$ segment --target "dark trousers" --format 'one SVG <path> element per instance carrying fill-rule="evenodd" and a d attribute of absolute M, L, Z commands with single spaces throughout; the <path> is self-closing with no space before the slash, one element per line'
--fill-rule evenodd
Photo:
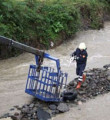
<path fill-rule="evenodd" d="M 76 73 L 78 76 L 82 76 L 83 74 L 83 72 L 86 66 L 86 64 L 79 64 L 77 63 Z"/>

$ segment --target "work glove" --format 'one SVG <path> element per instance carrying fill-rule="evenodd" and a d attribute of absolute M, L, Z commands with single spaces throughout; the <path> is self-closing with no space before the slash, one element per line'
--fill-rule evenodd
<path fill-rule="evenodd" d="M 71 64 L 74 60 L 78 60 L 80 58 L 76 56 L 72 56 L 74 57 L 70 57 L 70 62 Z"/>
<path fill-rule="evenodd" d="M 74 56 L 74 60 L 78 60 L 79 58 L 80 57 Z"/>
<path fill-rule="evenodd" d="M 74 57 L 70 57 L 70 62 L 71 64 L 74 60 Z"/>

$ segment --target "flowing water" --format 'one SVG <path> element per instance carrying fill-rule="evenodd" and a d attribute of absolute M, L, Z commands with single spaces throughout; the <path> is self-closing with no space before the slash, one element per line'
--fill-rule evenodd
<path fill-rule="evenodd" d="M 76 66 L 75 68 L 75 63 L 70 63 L 69 58 L 70 60 L 70 55 L 78 46 L 80 42 L 85 42 L 87 46 L 87 50 L 89 55 L 86 69 L 90 69 L 95 67 L 95 68 L 99 67 L 103 67 L 103 65 L 108 64 L 110 63 L 110 22 L 106 22 L 105 25 L 104 29 L 98 30 L 91 30 L 78 32 L 75 37 L 75 38 L 70 40 L 55 48 L 45 52 L 49 53 L 52 56 L 60 59 L 61 67 L 61 68 L 63 71 L 68 73 L 68 82 L 72 80 L 76 77 L 75 72 Z M 30 64 L 35 64 L 34 55 L 26 53 L 23 54 L 17 57 L 12 58 L 5 60 L 1 60 L 0 63 L 0 115 L 1 115 L 6 112 L 8 112 L 9 109 L 15 105 L 21 105 L 27 103 L 31 101 L 33 97 L 29 95 L 24 92 L 25 88 L 26 81 L 29 67 Z M 52 61 L 45 59 L 43 65 L 55 67 L 55 63 Z"/>

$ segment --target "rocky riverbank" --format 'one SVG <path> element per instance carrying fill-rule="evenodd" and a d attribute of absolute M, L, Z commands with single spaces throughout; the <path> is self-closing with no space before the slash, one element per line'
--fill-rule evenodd
<path fill-rule="evenodd" d="M 78 98 L 76 99 L 83 101 L 96 97 L 98 95 L 104 94 L 109 92 L 110 90 L 110 70 L 106 68 L 110 67 L 108 66 L 110 65 L 105 65 L 103 69 L 99 68 L 96 68 L 86 71 L 86 81 L 82 84 L 81 88 L 77 90 L 78 96 Z M 76 80 L 71 81 L 68 86 L 68 90 L 73 91 L 75 88 L 77 83 L 76 81 L 78 80 L 74 79 Z"/>
<path fill-rule="evenodd" d="M 85 82 L 84 82 L 79 90 L 77 90 L 77 93 L 78 95 L 76 99 L 71 101 L 68 100 L 64 102 L 58 103 L 47 103 L 34 99 L 30 104 L 26 104 L 22 106 L 14 106 L 14 107 L 10 109 L 9 113 L 7 113 L 0 117 L 3 119 L 4 118 L 11 117 L 8 119 L 17 120 L 41 120 L 39 119 L 46 120 L 51 119 L 51 117 L 55 116 L 57 114 L 63 113 L 69 111 L 69 108 L 75 106 L 82 104 L 82 102 L 86 102 L 89 99 L 94 99 L 96 96 L 104 94 L 109 92 L 110 90 L 110 71 L 109 69 L 110 65 L 106 65 L 102 68 L 95 68 L 85 71 L 87 76 Z M 74 80 L 70 82 L 67 86 L 67 87 L 66 91 L 75 91 L 75 88 L 77 83 L 77 79 L 74 79 Z"/>

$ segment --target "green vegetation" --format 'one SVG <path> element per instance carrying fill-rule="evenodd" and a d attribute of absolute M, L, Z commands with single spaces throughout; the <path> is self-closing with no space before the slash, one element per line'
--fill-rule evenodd
<path fill-rule="evenodd" d="M 110 10 L 109 7 L 108 3 L 110 3 L 110 0 L 46 0 L 2 0 L 4 1 L 0 1 L 0 35 L 2 35 L 27 44 L 36 47 L 43 49 L 44 48 L 49 49 L 50 47 L 50 42 L 52 41 L 57 45 L 62 42 L 63 42 L 63 40 L 68 38 L 72 36 L 79 30 L 83 28 L 99 29 L 104 26 L 103 25 L 103 16 L 106 11 Z M 13 54 L 17 54 L 18 52 L 13 49 Z"/>

